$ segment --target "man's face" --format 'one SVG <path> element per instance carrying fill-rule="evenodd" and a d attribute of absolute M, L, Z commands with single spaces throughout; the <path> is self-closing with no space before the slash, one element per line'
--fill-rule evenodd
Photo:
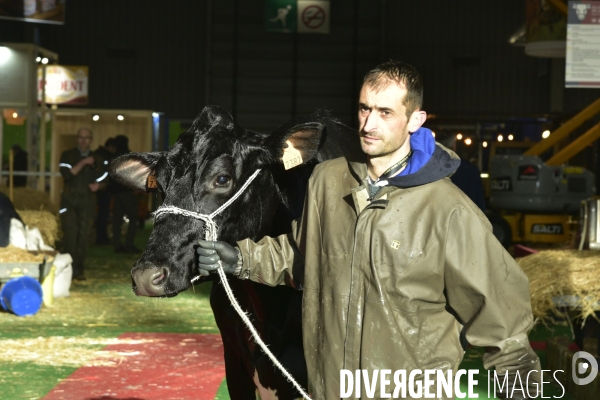
<path fill-rule="evenodd" d="M 409 119 L 406 114 L 406 107 L 402 104 L 408 90 L 391 81 L 387 86 L 376 90 L 369 86 L 363 86 L 360 93 L 359 102 L 359 131 L 362 149 L 370 158 L 383 157 L 404 152 L 408 153 L 410 148 L 408 123 Z"/>
<path fill-rule="evenodd" d="M 89 151 L 92 140 L 92 134 L 90 131 L 86 130 L 81 130 L 77 135 L 77 146 L 79 150 L 84 152 Z"/>

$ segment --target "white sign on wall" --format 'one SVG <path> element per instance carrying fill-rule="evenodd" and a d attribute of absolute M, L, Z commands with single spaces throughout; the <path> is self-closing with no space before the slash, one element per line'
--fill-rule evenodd
<path fill-rule="evenodd" d="M 570 88 L 600 88 L 600 1 L 569 1 L 568 8 L 567 40 L 566 49 L 565 82 L 565 87 Z"/>
<path fill-rule="evenodd" d="M 49 65 L 46 67 L 46 80 L 45 84 L 46 104 L 88 105 L 88 66 L 71 66 Z M 43 74 L 42 65 L 38 69 L 38 101 L 42 100 L 42 78 Z"/>
<path fill-rule="evenodd" d="M 330 1 L 308 0 L 297 0 L 297 31 L 300 33 L 329 33 L 330 19 Z"/>

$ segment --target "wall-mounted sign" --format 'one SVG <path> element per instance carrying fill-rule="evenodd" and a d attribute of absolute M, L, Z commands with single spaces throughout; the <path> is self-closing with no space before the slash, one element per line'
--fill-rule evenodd
<path fill-rule="evenodd" d="M 566 51 L 565 87 L 570 88 L 600 88 L 600 43 L 600 2 L 596 1 L 569 1 L 568 8 L 567 42 Z"/>
<path fill-rule="evenodd" d="M 47 65 L 38 67 L 38 101 L 42 101 L 42 92 L 43 68 L 46 68 L 45 95 L 45 100 L 46 104 L 88 105 L 88 66 L 71 66 Z"/>
<path fill-rule="evenodd" d="M 302 33 L 329 33 L 330 5 L 330 1 L 320 0 L 265 0 L 265 28 L 267 32 Z"/>
<path fill-rule="evenodd" d="M 7 19 L 41 23 L 58 24 L 64 24 L 65 8 L 66 0 L 0 0 L 0 19 Z"/>
<path fill-rule="evenodd" d="M 329 1 L 309 0 L 298 0 L 298 33 L 329 33 L 329 24 L 330 14 Z"/>
<path fill-rule="evenodd" d="M 297 28 L 296 26 L 297 20 L 297 0 L 265 0 L 265 30 L 268 32 L 278 32 L 287 33 L 296 32 Z"/>

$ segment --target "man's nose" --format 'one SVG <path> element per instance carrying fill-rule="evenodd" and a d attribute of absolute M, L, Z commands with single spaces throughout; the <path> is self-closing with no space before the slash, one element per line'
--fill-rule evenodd
<path fill-rule="evenodd" d="M 371 112 L 365 119 L 364 125 L 363 127 L 363 131 L 368 132 L 370 132 L 377 129 L 377 119 L 375 113 Z"/>

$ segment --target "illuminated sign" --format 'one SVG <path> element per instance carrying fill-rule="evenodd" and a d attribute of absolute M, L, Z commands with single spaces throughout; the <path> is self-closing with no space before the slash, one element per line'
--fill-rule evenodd
<path fill-rule="evenodd" d="M 45 91 L 45 100 L 46 104 L 83 105 L 88 105 L 88 66 L 71 66 L 45 65 L 46 72 Z M 38 101 L 41 102 L 42 96 L 43 66 L 38 66 Z"/>

